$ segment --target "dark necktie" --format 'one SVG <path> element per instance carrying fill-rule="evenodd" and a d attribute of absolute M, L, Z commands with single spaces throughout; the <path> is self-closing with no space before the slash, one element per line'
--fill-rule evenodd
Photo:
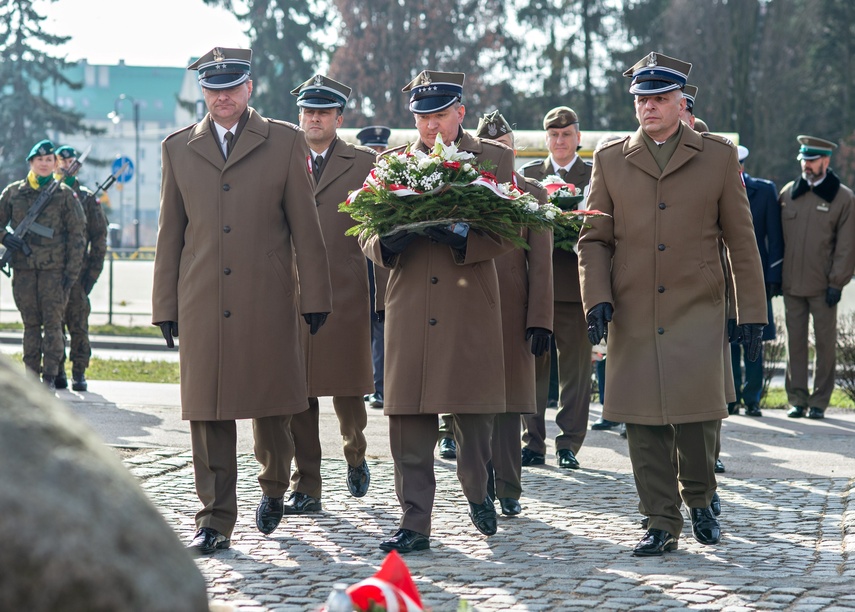
<path fill-rule="evenodd" d="M 226 159 L 230 155 L 233 145 L 234 133 L 227 131 L 224 136 L 226 143 Z"/>
<path fill-rule="evenodd" d="M 569 172 L 566 168 L 562 168 L 558 170 L 558 174 L 563 181 L 567 183 L 567 177 L 569 173 Z"/>
<path fill-rule="evenodd" d="M 322 155 L 316 155 L 313 161 L 313 173 L 317 182 L 320 182 L 321 174 L 323 169 L 323 165 L 324 159 Z"/>

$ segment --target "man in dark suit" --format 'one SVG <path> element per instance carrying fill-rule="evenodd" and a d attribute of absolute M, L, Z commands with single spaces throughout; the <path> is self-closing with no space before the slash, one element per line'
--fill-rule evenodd
<path fill-rule="evenodd" d="M 582 308 L 577 253 L 555 248 L 553 255 L 554 303 L 554 337 L 557 355 L 548 352 L 536 360 L 537 392 L 537 413 L 523 415 L 525 430 L 523 434 L 522 465 L 541 465 L 545 463 L 546 441 L 545 413 L 547 400 L 551 360 L 558 359 L 559 405 L 555 421 L 561 431 L 556 440 L 557 462 L 560 468 L 577 469 L 581 466 L 576 457 L 585 439 L 588 423 L 592 366 L 592 353 L 587 341 L 585 315 Z M 568 107 L 561 106 L 548 111 L 543 122 L 549 156 L 544 160 L 530 163 L 520 168 L 523 176 L 541 181 L 547 176 L 555 175 L 583 190 L 589 184 L 592 166 L 577 155 L 581 134 L 576 113 Z M 609 429 L 620 424 L 603 420 L 596 429 Z"/>
<path fill-rule="evenodd" d="M 741 145 L 737 147 L 740 166 L 751 210 L 756 238 L 763 268 L 767 300 L 768 323 L 763 332 L 762 341 L 775 340 L 776 332 L 772 310 L 771 298 L 782 295 L 781 287 L 784 246 L 780 210 L 778 202 L 778 190 L 772 181 L 752 177 L 744 170 L 744 162 L 750 151 Z M 763 352 L 761 348 L 760 358 L 753 362 L 745 357 L 744 347 L 735 341 L 731 346 L 733 372 L 737 401 L 728 404 L 728 413 L 738 415 L 740 402 L 744 403 L 746 416 L 761 417 L 762 413 L 759 405 L 763 387 Z"/>
<path fill-rule="evenodd" d="M 332 310 L 328 260 L 307 165 L 309 150 L 302 132 L 293 124 L 263 118 L 247 105 L 252 92 L 251 50 L 215 47 L 188 68 L 197 71 L 209 114 L 204 119 L 167 137 L 162 144 L 162 180 L 160 217 L 154 267 L 152 322 L 160 327 L 169 348 L 181 328 L 180 356 L 182 419 L 189 420 L 196 490 L 203 507 L 196 515 L 196 532 L 188 548 L 198 555 L 228 548 L 237 517 L 236 419 L 252 418 L 256 457 L 262 468 L 257 478 L 265 500 L 282 498 L 289 487 L 288 476 L 294 449 L 289 427 L 291 416 L 307 409 L 306 369 L 300 341 L 302 316 L 315 334 Z"/>

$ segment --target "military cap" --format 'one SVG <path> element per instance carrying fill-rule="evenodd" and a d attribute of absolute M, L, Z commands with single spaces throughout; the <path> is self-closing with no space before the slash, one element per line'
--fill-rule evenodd
<path fill-rule="evenodd" d="M 64 159 L 69 159 L 78 157 L 78 152 L 72 147 L 68 145 L 64 145 L 59 147 L 55 150 L 55 154 Z"/>
<path fill-rule="evenodd" d="M 837 146 L 835 143 L 821 138 L 804 135 L 800 135 L 796 137 L 800 145 L 799 154 L 797 157 L 798 161 L 805 160 L 813 160 L 823 156 L 831 156 L 833 151 Z"/>
<path fill-rule="evenodd" d="M 694 127 L 694 131 L 701 133 L 705 132 L 709 132 L 710 130 L 705 121 L 699 118 L 695 118 Z"/>
<path fill-rule="evenodd" d="M 251 63 L 252 53 L 251 49 L 245 49 L 216 47 L 187 67 L 187 70 L 198 70 L 198 79 L 202 87 L 209 89 L 228 89 L 239 85 L 248 80 L 251 74 Z"/>
<path fill-rule="evenodd" d="M 578 124 L 578 117 L 574 110 L 566 106 L 559 106 L 548 111 L 543 120 L 543 129 L 546 130 L 550 128 L 563 128 L 574 124 Z"/>
<path fill-rule="evenodd" d="M 475 135 L 480 138 L 494 139 L 501 136 L 512 133 L 512 127 L 501 114 L 498 110 L 486 114 L 480 118 Z"/>
<path fill-rule="evenodd" d="M 622 74 L 632 80 L 629 93 L 639 95 L 650 95 L 666 92 L 677 89 L 682 89 L 686 84 L 688 75 L 692 67 L 690 63 L 655 52 L 651 52 Z"/>
<path fill-rule="evenodd" d="M 428 114 L 441 111 L 462 99 L 463 87 L 466 74 L 457 72 L 441 72 L 424 70 L 402 89 L 402 92 L 410 92 L 409 110 L 416 114 Z"/>
<path fill-rule="evenodd" d="M 49 140 L 45 139 L 35 144 L 30 151 L 26 159 L 28 161 L 37 156 L 43 156 L 50 155 L 55 153 L 55 145 Z"/>
<path fill-rule="evenodd" d="M 388 143 L 391 133 L 391 129 L 385 126 L 368 126 L 360 130 L 356 135 L 361 145 L 369 147 L 388 147 Z"/>
<path fill-rule="evenodd" d="M 319 109 L 328 108 L 339 108 L 344 109 L 352 90 L 345 85 L 323 75 L 317 74 L 312 77 L 290 92 L 296 98 L 298 107 Z"/>
<path fill-rule="evenodd" d="M 738 159 L 741 164 L 749 155 L 749 149 L 742 145 L 737 145 Z"/>
<path fill-rule="evenodd" d="M 686 107 L 689 112 L 693 114 L 693 110 L 698 90 L 697 86 L 687 84 L 684 87 L 683 92 L 683 96 L 686 100 Z"/>

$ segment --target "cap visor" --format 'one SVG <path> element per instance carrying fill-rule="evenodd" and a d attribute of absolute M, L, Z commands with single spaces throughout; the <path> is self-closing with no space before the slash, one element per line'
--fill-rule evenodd
<path fill-rule="evenodd" d="M 297 106 L 307 108 L 323 109 L 328 108 L 343 108 L 343 104 L 324 98 L 304 98 L 297 101 Z"/>
<path fill-rule="evenodd" d="M 428 114 L 441 111 L 448 107 L 460 98 L 456 96 L 433 96 L 411 101 L 409 107 L 411 112 L 418 114 Z"/>
<path fill-rule="evenodd" d="M 636 95 L 651 95 L 659 93 L 663 93 L 674 90 L 680 89 L 682 86 L 678 83 L 669 81 L 655 80 L 646 80 L 642 81 L 637 81 L 630 87 L 629 92 Z"/>
<path fill-rule="evenodd" d="M 250 75 L 246 73 L 241 74 L 233 73 L 227 73 L 225 74 L 218 74 L 206 76 L 200 79 L 201 86 L 210 89 L 226 89 L 238 86 L 248 80 Z"/>

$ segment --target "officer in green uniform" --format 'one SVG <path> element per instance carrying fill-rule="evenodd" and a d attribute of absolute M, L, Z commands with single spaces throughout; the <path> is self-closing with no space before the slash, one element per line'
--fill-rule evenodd
<path fill-rule="evenodd" d="M 63 322 L 70 335 L 70 359 L 72 363 L 72 389 L 76 391 L 86 391 L 88 386 L 85 377 L 85 371 L 88 366 L 91 355 L 88 320 L 91 309 L 89 296 L 103 268 L 107 244 L 107 221 L 98 199 L 92 196 L 92 192 L 81 184 L 75 176 L 65 177 L 64 182 L 74 191 L 83 208 L 86 219 L 85 244 L 82 268 L 77 280 L 72 286 L 64 315 Z M 58 168 L 68 168 L 79 155 L 73 147 L 65 145 L 56 149 Z M 63 350 L 62 361 L 56 380 L 56 388 L 67 388 L 66 372 L 64 367 L 65 353 Z"/>
<path fill-rule="evenodd" d="M 51 199 L 25 237 L 16 236 L 14 230 L 26 216 L 42 190 L 52 182 L 56 164 L 55 147 L 49 140 L 43 140 L 34 145 L 27 158 L 30 168 L 26 178 L 12 183 L 5 188 L 0 196 L 0 242 L 13 252 L 11 262 L 13 295 L 24 324 L 23 347 L 23 360 L 26 367 L 37 375 L 42 373 L 44 383 L 53 391 L 63 353 L 62 318 L 70 290 L 80 271 L 85 247 L 85 217 L 74 191 L 64 184 L 55 191 Z"/>

